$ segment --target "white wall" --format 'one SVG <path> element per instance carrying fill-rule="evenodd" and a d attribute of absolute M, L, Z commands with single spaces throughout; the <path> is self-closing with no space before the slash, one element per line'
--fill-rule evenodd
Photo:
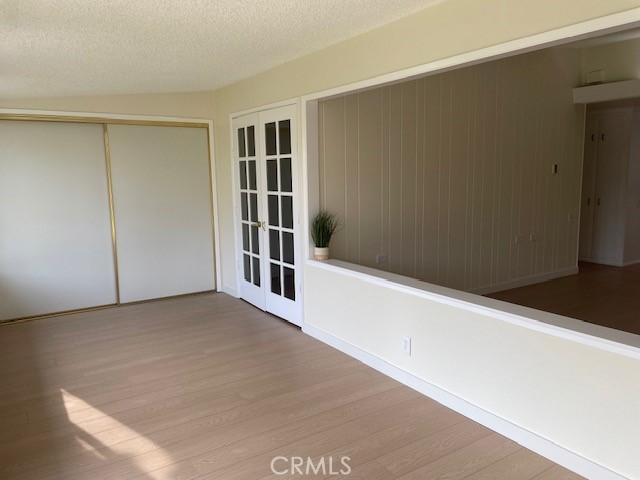
<path fill-rule="evenodd" d="M 332 257 L 381 269 L 464 290 L 494 291 L 510 284 L 573 271 L 577 264 L 577 236 L 584 127 L 584 106 L 574 106 L 571 89 L 580 83 L 579 54 L 575 49 L 548 49 L 319 102 L 319 136 L 320 206 L 337 215 L 341 224 L 331 245 Z M 554 163 L 560 167 L 556 176 L 553 172 Z"/>
<path fill-rule="evenodd" d="M 308 263 L 305 269 L 305 329 L 310 327 L 366 352 L 510 423 L 551 441 L 561 447 L 628 478 L 640 478 L 640 458 L 637 454 L 637 440 L 640 425 L 640 360 L 589 346 L 567 339 L 509 323 L 494 316 L 388 287 L 383 280 L 376 282 Z M 404 335 L 412 338 L 412 354 L 408 357 L 401 348 Z M 423 285 L 426 290 L 434 290 L 433 286 Z M 502 302 L 493 301 L 498 307 Z"/>

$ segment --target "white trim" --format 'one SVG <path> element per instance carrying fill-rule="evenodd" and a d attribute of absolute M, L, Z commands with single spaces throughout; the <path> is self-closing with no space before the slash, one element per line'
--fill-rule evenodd
<path fill-rule="evenodd" d="M 509 281 L 486 286 L 474 289 L 470 292 L 480 295 L 485 295 L 502 291 L 526 286 L 544 282 L 555 279 L 572 275 L 579 273 L 579 269 L 577 265 L 572 267 L 566 268 L 541 274 L 536 274 Z"/>
<path fill-rule="evenodd" d="M 229 149 L 231 169 L 232 195 L 233 223 L 233 235 L 234 239 L 233 250 L 233 256 L 235 275 L 236 279 L 235 286 L 235 297 L 240 299 L 241 285 L 241 278 L 239 254 L 239 246 L 241 241 L 239 232 L 240 228 L 239 212 L 240 208 L 237 197 L 239 196 L 238 185 L 238 174 L 235 163 L 235 133 L 233 125 L 234 116 L 231 113 L 228 118 L 229 132 L 230 138 Z"/>
<path fill-rule="evenodd" d="M 640 359 L 640 335 L 621 331 L 546 312 L 428 283 L 402 276 L 336 260 L 318 261 L 307 259 L 306 268 L 317 268 L 352 277 L 379 286 L 489 317 L 522 327 L 636 359 Z"/>
<path fill-rule="evenodd" d="M 220 241 L 220 234 L 219 213 L 217 173 L 216 169 L 214 128 L 212 120 L 207 120 L 208 126 L 210 167 L 212 192 L 212 206 L 214 237 L 214 253 L 216 285 L 216 291 L 222 291 L 222 267 L 220 263 L 221 258 Z"/>
<path fill-rule="evenodd" d="M 573 100 L 574 104 L 587 104 L 611 101 L 636 98 L 640 96 L 640 79 L 633 79 L 629 80 L 619 81 L 587 86 L 577 87 L 573 89 Z"/>
<path fill-rule="evenodd" d="M 26 109 L 0 108 L 0 114 L 44 115 L 52 115 L 64 117 L 73 117 L 94 118 L 116 120 L 153 121 L 177 122 L 190 123 L 206 123 L 212 126 L 213 122 L 209 119 L 203 118 L 185 117 L 150 115 L 128 114 L 107 113 L 99 112 L 85 112 L 67 111 L 45 110 Z"/>
<path fill-rule="evenodd" d="M 305 324 L 302 329 L 304 333 L 358 360 L 372 368 L 419 392 L 429 397 L 439 403 L 473 420 L 562 466 L 587 478 L 606 480 L 623 480 L 625 477 L 611 470 L 561 446 L 541 436 L 477 406 L 386 361 L 377 356 L 312 325 Z"/>
<path fill-rule="evenodd" d="M 299 102 L 299 97 L 290 98 L 290 99 L 274 102 L 267 104 L 231 113 L 229 116 L 230 120 L 243 116 L 251 114 L 258 113 L 265 110 L 269 110 L 286 106 L 297 105 Z"/>
<path fill-rule="evenodd" d="M 0 114 L 41 115 L 53 115 L 61 117 L 69 117 L 96 118 L 110 120 L 159 121 L 189 123 L 206 123 L 208 132 L 208 143 L 211 175 L 213 228 L 214 256 L 215 284 L 215 291 L 222 291 L 222 271 L 220 247 L 220 237 L 218 191 L 215 146 L 214 126 L 212 120 L 203 118 L 180 117 L 151 115 L 123 114 L 111 113 L 45 110 L 0 108 Z"/>

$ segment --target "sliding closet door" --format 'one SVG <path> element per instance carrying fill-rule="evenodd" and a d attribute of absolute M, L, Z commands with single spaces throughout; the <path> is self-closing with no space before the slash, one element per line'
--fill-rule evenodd
<path fill-rule="evenodd" d="M 121 303 L 210 290 L 214 289 L 213 238 L 207 130 L 203 128 L 156 126 L 109 125 L 108 132 L 114 200 Z"/>
<path fill-rule="evenodd" d="M 0 121 L 0 320 L 11 319 L 116 303 L 116 293 L 103 136 L 103 127 L 98 125 L 17 121 Z"/>

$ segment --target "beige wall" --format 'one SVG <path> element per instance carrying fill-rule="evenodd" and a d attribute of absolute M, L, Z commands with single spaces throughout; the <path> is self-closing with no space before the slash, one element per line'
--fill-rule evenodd
<path fill-rule="evenodd" d="M 640 39 L 635 39 L 582 49 L 582 61 L 583 81 L 586 80 L 586 74 L 599 70 L 603 70 L 603 81 L 608 82 L 640 78 Z"/>
<path fill-rule="evenodd" d="M 333 257 L 464 290 L 496 290 L 511 283 L 576 268 L 584 117 L 584 107 L 572 104 L 572 88 L 579 84 L 579 53 L 572 49 L 549 49 L 324 101 L 319 103 L 320 206 L 338 215 L 341 225 L 331 245 Z M 553 164 L 560 166 L 558 176 L 552 173 Z"/>
<path fill-rule="evenodd" d="M 401 20 L 275 68 L 259 75 L 218 90 L 214 94 L 216 155 L 218 160 L 219 198 L 221 216 L 222 252 L 230 252 L 223 257 L 223 285 L 228 289 L 235 289 L 235 259 L 231 253 L 234 249 L 229 116 L 232 113 L 365 79 L 458 54 L 632 8 L 640 6 L 640 0 L 612 0 L 605 2 L 597 0 L 527 0 L 515 2 L 510 0 L 448 0 Z"/>
<path fill-rule="evenodd" d="M 516 328 L 502 321 L 487 319 L 466 310 L 440 308 L 427 302 L 416 302 L 387 287 L 374 288 L 369 284 L 309 265 L 304 268 L 305 322 L 412 372 L 425 380 L 440 383 L 452 393 L 484 407 L 491 413 L 546 436 L 552 441 L 593 461 L 633 478 L 640 478 L 640 469 L 635 452 L 637 430 L 640 362 L 618 355 L 564 341 L 523 328 Z M 230 290 L 235 288 L 235 273 L 229 115 L 236 112 L 369 78 L 390 72 L 639 6 L 640 0 L 522 0 L 449 0 L 410 17 L 278 67 L 257 76 L 216 91 L 214 97 L 216 139 L 223 260 L 223 285 Z M 421 352 L 410 361 L 400 359 L 399 332 L 411 333 Z"/>
<path fill-rule="evenodd" d="M 12 99 L 0 99 L 0 108 L 11 108 L 98 113 L 111 113 L 135 115 L 152 115 L 171 116 L 213 119 L 213 92 L 192 92 L 185 93 L 89 96 L 76 97 L 40 98 Z"/>

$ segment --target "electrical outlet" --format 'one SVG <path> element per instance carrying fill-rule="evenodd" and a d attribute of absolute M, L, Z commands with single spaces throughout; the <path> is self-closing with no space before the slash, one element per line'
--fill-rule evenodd
<path fill-rule="evenodd" d="M 383 254 L 378 254 L 376 257 L 376 263 L 378 264 L 382 264 L 386 263 L 387 259 L 387 256 Z"/>
<path fill-rule="evenodd" d="M 412 344 L 411 337 L 407 336 L 404 336 L 402 340 L 402 348 L 406 355 L 411 356 Z"/>
<path fill-rule="evenodd" d="M 530 233 L 529 237 L 529 241 L 533 243 L 537 241 L 538 239 L 536 234 L 534 233 Z"/>

